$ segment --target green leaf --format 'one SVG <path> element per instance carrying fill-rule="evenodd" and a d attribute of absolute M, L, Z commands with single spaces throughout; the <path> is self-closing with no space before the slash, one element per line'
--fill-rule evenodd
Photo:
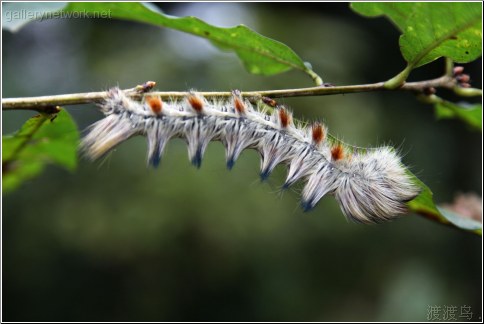
<path fill-rule="evenodd" d="M 482 53 L 482 3 L 456 2 L 426 2 L 424 3 L 353 3 L 352 8 L 363 15 L 372 17 L 384 15 L 394 22 L 403 33 L 399 41 L 402 54 L 410 67 L 415 68 L 433 61 L 442 56 L 447 57 L 458 63 L 466 63 L 477 59 Z"/>
<path fill-rule="evenodd" d="M 419 7 L 407 21 L 407 26 L 404 33 L 400 39 L 400 45 L 402 53 L 404 57 L 410 65 L 417 67 L 423 65 L 443 56 L 450 58 L 455 62 L 462 63 L 470 62 L 481 56 L 482 38 L 482 3 L 421 3 L 425 5 Z"/>
<path fill-rule="evenodd" d="M 451 212 L 448 212 L 436 206 L 433 200 L 433 194 L 429 188 L 425 184 L 409 171 L 408 172 L 413 179 L 414 183 L 418 185 L 421 189 L 421 193 L 413 200 L 407 203 L 410 211 L 417 213 L 446 225 L 448 225 L 483 236 L 482 235 L 482 224 L 472 220 L 461 217 Z"/>
<path fill-rule="evenodd" d="M 459 228 L 468 230 L 480 235 L 482 235 L 482 224 L 479 222 L 470 218 L 462 216 L 446 208 L 441 207 L 437 207 L 442 216 L 447 220 L 454 226 Z"/>
<path fill-rule="evenodd" d="M 360 2 L 355 2 L 350 5 L 353 10 L 358 13 L 365 16 L 370 17 L 376 17 L 385 16 L 391 20 L 401 32 L 406 28 L 406 22 L 412 11 L 414 6 L 418 6 L 418 3 L 404 2 L 396 2 L 384 3 L 374 2 L 370 3 Z"/>
<path fill-rule="evenodd" d="M 435 114 L 438 119 L 444 119 L 455 118 L 459 119 L 469 125 L 473 129 L 480 131 L 482 131 L 482 104 L 470 105 L 466 105 L 462 104 L 458 105 L 448 101 L 443 100 L 443 101 L 435 104 Z"/>
<path fill-rule="evenodd" d="M 305 65 L 303 60 L 291 49 L 281 42 L 265 37 L 243 25 L 227 28 L 213 26 L 195 17 L 184 17 L 180 18 L 166 15 L 150 6 L 129 2 L 121 3 L 73 2 L 66 5 L 61 11 L 66 15 L 77 13 L 81 13 L 85 15 L 100 16 L 105 15 L 110 18 L 115 18 L 129 20 L 154 25 L 158 27 L 165 27 L 188 33 L 208 39 L 217 47 L 232 51 L 239 57 L 248 71 L 253 74 L 272 75 L 295 69 L 302 71 L 309 75 L 317 85 L 323 84 L 321 78 L 313 71 Z"/>
<path fill-rule="evenodd" d="M 77 165 L 77 147 L 79 140 L 79 133 L 76 125 L 70 116 L 65 110 L 62 110 L 55 114 L 43 114 L 37 115 L 29 119 L 21 128 L 18 132 L 13 135 L 2 136 L 2 188 L 5 193 L 13 190 L 26 180 L 30 179 L 38 174 L 42 171 L 46 164 L 53 163 L 61 166 L 73 172 Z"/>

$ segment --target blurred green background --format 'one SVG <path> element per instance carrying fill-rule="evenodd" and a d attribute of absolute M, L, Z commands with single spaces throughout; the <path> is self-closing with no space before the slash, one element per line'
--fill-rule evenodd
<path fill-rule="evenodd" d="M 222 145 L 216 142 L 209 145 L 200 171 L 189 164 L 183 140 L 170 141 L 159 169 L 146 168 L 146 139 L 137 137 L 123 144 L 105 160 L 94 163 L 83 160 L 74 174 L 52 166 L 11 194 L 3 196 L 2 242 L 3 246 L 3 321 L 404 321 L 425 321 L 429 306 L 472 306 L 473 320 L 480 320 L 482 300 L 482 238 L 433 223 L 413 214 L 377 227 L 347 223 L 334 199 L 324 198 L 313 212 L 303 213 L 299 207 L 301 184 L 286 192 L 279 191 L 287 171 L 279 166 L 266 184 L 258 179 L 259 159 L 255 151 L 244 152 L 232 171 L 226 170 Z M 219 52 L 204 40 L 175 31 L 119 20 L 60 19 L 31 23 L 16 34 L 3 31 L 3 98 L 103 90 L 118 85 L 125 89 L 153 79 L 160 90 L 258 90 L 311 86 L 311 80 L 299 71 L 268 77 L 247 74 L 234 54 Z M 436 203 L 451 202 L 456 192 L 475 192 L 482 196 L 482 134 L 469 131 L 460 121 L 435 121 L 432 108 L 419 102 L 409 93 L 391 92 L 285 99 L 280 101 L 293 108 L 296 118 L 324 120 L 333 134 L 361 147 L 391 144 L 401 148 L 404 162 L 434 191 Z M 398 48 L 398 32 L 386 19 L 366 19 L 352 12 L 346 4 L 314 3 L 310 4 L 204 3 L 158 4 L 166 13 L 178 16 L 193 15 L 221 27 L 242 23 L 291 47 L 323 77 L 324 81 L 339 85 L 385 81 L 405 67 Z M 67 107 L 81 130 L 102 117 L 93 105 Z M 34 112 L 4 112 L 2 120 L 3 134 L 14 132 Z M 444 64 L 442 60 L 415 70 L 410 79 L 417 80 L 440 76 Z M 465 66 L 476 87 L 481 87 L 481 60 Z"/>

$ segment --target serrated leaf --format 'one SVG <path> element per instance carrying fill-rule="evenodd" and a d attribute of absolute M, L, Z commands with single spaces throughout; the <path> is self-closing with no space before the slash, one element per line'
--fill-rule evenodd
<path fill-rule="evenodd" d="M 29 119 L 21 128 L 18 132 L 13 135 L 2 136 L 2 188 L 4 192 L 12 191 L 24 181 L 30 179 L 40 173 L 48 163 L 52 163 L 62 166 L 71 171 L 75 169 L 77 164 L 77 147 L 79 140 L 79 133 L 76 125 L 70 116 L 65 110 L 61 110 L 58 114 L 43 114 L 37 115 Z"/>
<path fill-rule="evenodd" d="M 409 171 L 408 172 L 413 179 L 414 183 L 418 185 L 421 189 L 421 193 L 413 200 L 407 203 L 410 211 L 420 214 L 443 224 L 453 226 L 463 230 L 471 232 L 482 236 L 482 224 L 474 221 L 461 219 L 458 215 L 446 213 L 447 212 L 442 213 L 441 209 L 435 205 L 432 191 L 425 184 Z"/>
<path fill-rule="evenodd" d="M 322 84 L 321 78 L 305 65 L 303 60 L 291 49 L 282 43 L 264 36 L 243 25 L 227 28 L 213 26 L 195 17 L 177 17 L 166 15 L 159 11 L 139 3 L 128 2 L 120 3 L 75 2 L 66 4 L 61 11 L 66 14 L 77 12 L 89 15 L 104 13 L 108 14 L 110 18 L 117 18 L 150 24 L 160 27 L 166 27 L 195 35 L 209 40 L 216 46 L 236 53 L 249 73 L 265 75 L 272 75 L 295 69 L 305 72 L 318 84 Z"/>
<path fill-rule="evenodd" d="M 352 8 L 361 14 L 372 17 L 384 15 L 394 22 L 403 33 L 399 41 L 402 54 L 409 66 L 415 68 L 433 61 L 440 57 L 447 57 L 458 63 L 465 63 L 470 62 L 482 55 L 482 3 L 431 2 L 423 3 L 353 3 Z"/>
<path fill-rule="evenodd" d="M 435 104 L 435 113 L 437 118 L 442 119 L 457 118 L 464 122 L 472 128 L 476 130 L 482 131 L 482 104 L 470 105 L 459 104 L 455 104 L 451 102 L 442 100 L 444 101 Z"/>

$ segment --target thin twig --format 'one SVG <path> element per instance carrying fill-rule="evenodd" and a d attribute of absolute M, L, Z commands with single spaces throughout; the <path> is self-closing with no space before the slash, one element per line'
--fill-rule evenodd
<path fill-rule="evenodd" d="M 79 93 L 37 97 L 15 98 L 10 98 L 2 99 L 2 110 L 32 110 L 43 111 L 49 107 L 93 103 L 101 102 L 107 95 L 106 91 L 99 92 Z M 314 87 L 294 89 L 253 91 L 241 92 L 242 97 L 252 99 L 259 99 L 263 97 L 275 98 L 309 96 L 319 96 L 341 94 L 366 92 L 381 91 L 392 91 L 384 86 L 384 82 L 370 84 L 343 86 L 338 86 L 326 85 Z M 455 79 L 447 75 L 445 75 L 439 78 L 423 81 L 406 83 L 402 86 L 393 90 L 414 92 L 419 93 L 425 93 L 426 89 L 433 88 L 438 88 L 455 89 L 457 85 Z M 143 85 L 131 89 L 125 90 L 128 96 L 135 99 L 141 99 L 143 93 L 150 90 L 154 83 L 147 82 Z M 152 91 L 149 95 L 159 96 L 163 99 L 174 99 L 186 97 L 187 92 L 164 92 Z M 233 92 L 200 92 L 200 94 L 208 98 L 218 98 L 231 97 Z M 461 90 L 467 90 L 469 96 L 477 96 L 482 95 L 482 90 L 469 88 Z"/>

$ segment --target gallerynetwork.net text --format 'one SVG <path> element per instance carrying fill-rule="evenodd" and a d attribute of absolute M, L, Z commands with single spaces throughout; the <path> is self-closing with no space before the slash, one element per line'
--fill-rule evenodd
<path fill-rule="evenodd" d="M 85 10 L 75 11 L 63 11 L 63 10 L 51 12 L 42 12 L 23 9 L 21 10 L 6 10 L 4 17 L 7 22 L 14 20 L 37 20 L 41 21 L 45 19 L 68 19 L 103 18 L 101 19 L 111 18 L 112 13 L 110 9 L 101 11 L 91 11 L 89 12 Z"/>

